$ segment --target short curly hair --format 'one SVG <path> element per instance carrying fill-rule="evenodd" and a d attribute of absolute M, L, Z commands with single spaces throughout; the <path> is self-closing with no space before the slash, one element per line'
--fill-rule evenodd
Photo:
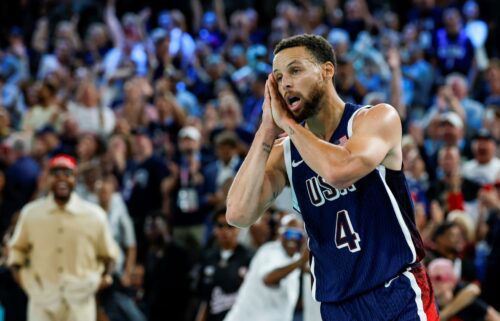
<path fill-rule="evenodd" d="M 334 50 L 327 40 L 321 36 L 308 34 L 302 34 L 286 38 L 281 40 L 276 46 L 274 51 L 274 55 L 285 49 L 296 47 L 304 47 L 308 50 L 318 63 L 322 64 L 326 62 L 331 62 L 336 69 L 337 65 L 336 58 Z"/>

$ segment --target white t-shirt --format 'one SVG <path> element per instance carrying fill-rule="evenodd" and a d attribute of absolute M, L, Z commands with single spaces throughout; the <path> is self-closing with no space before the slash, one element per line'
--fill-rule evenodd
<path fill-rule="evenodd" d="M 296 269 L 287 276 L 275 287 L 266 286 L 262 279 L 270 272 L 277 268 L 283 267 L 299 259 L 300 255 L 298 252 L 292 257 L 288 256 L 280 241 L 273 241 L 263 245 L 257 252 L 251 262 L 249 270 L 240 289 L 235 303 L 223 321 L 291 321 L 293 318 L 293 312 L 299 296 L 300 276 L 300 270 Z"/>
<path fill-rule="evenodd" d="M 69 116 L 77 122 L 81 133 L 85 133 L 104 134 L 109 135 L 114 129 L 116 120 L 113 111 L 108 107 L 103 107 L 101 108 L 97 106 L 91 107 L 86 107 L 78 103 L 69 101 L 68 106 Z"/>
<path fill-rule="evenodd" d="M 474 159 L 467 162 L 463 166 L 462 170 L 464 177 L 475 182 L 479 184 L 491 184 L 500 178 L 500 158 L 494 157 L 486 164 L 480 164 Z"/>

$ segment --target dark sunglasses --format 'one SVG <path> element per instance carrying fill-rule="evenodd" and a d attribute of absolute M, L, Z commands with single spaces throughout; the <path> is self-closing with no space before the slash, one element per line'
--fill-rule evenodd
<path fill-rule="evenodd" d="M 50 175 L 56 176 L 61 175 L 66 176 L 64 177 L 69 177 L 73 175 L 74 173 L 74 171 L 70 169 L 66 168 L 53 168 L 49 170 Z"/>

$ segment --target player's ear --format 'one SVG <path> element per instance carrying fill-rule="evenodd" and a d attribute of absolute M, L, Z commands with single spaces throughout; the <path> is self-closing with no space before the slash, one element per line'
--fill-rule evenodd
<path fill-rule="evenodd" d="M 326 62 L 322 65 L 322 70 L 323 78 L 326 80 L 332 80 L 334 76 L 335 71 L 335 67 L 334 66 L 330 61 Z"/>

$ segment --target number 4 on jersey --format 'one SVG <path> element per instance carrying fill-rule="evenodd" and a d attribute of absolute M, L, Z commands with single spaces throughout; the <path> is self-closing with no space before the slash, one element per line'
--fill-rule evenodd
<path fill-rule="evenodd" d="M 346 210 L 342 210 L 337 213 L 336 222 L 335 241 L 337 248 L 341 249 L 347 246 L 350 252 L 356 252 L 361 250 L 359 245 L 360 239 L 358 234 L 353 229 L 349 216 L 348 212 Z"/>

